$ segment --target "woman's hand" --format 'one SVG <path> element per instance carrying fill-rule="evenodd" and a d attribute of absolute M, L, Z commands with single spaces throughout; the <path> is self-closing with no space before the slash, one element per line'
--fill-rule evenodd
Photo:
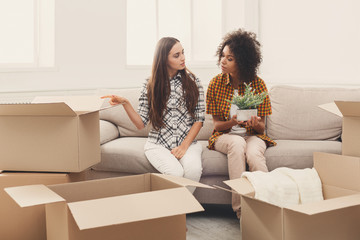
<path fill-rule="evenodd" d="M 251 119 L 250 119 L 247 121 L 245 126 L 247 127 L 251 127 L 259 134 L 264 134 L 265 128 L 265 117 L 252 116 Z"/>
<path fill-rule="evenodd" d="M 185 146 L 181 145 L 177 147 L 176 147 L 171 150 L 171 154 L 173 154 L 178 160 L 182 158 L 185 154 L 187 150 L 187 148 Z"/>
<path fill-rule="evenodd" d="M 251 116 L 251 119 L 248 120 L 245 125 L 247 127 L 251 127 L 255 129 L 256 129 L 259 124 L 261 120 L 261 117 L 255 116 Z"/>
<path fill-rule="evenodd" d="M 237 121 L 237 115 L 233 115 L 231 119 L 230 120 L 230 121 L 232 124 L 234 126 L 240 123 L 240 122 Z"/>
<path fill-rule="evenodd" d="M 125 98 L 120 96 L 112 95 L 105 95 L 107 96 L 102 96 L 101 99 L 110 98 L 109 103 L 112 105 L 124 104 L 128 103 L 128 100 Z"/>
<path fill-rule="evenodd" d="M 127 114 L 132 122 L 136 127 L 139 130 L 144 128 L 145 126 L 142 120 L 140 115 L 136 112 L 131 104 L 127 98 L 126 100 L 126 98 L 114 95 L 108 95 L 100 97 L 103 99 L 108 98 L 110 98 L 109 102 L 111 105 L 115 105 L 122 104 Z"/>
<path fill-rule="evenodd" d="M 246 125 L 246 121 L 237 121 L 237 115 L 233 115 L 232 119 L 229 121 L 231 121 L 235 124 L 232 125 L 238 125 L 242 127 L 245 127 Z"/>

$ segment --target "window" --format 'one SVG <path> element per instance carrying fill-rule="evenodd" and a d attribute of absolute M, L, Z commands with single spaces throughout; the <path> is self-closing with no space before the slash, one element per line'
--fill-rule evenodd
<path fill-rule="evenodd" d="M 55 0 L 0 0 L 0 29 L 2 33 L 0 40 L 0 70 L 6 70 L 24 68 L 28 68 L 54 67 L 54 19 L 55 15 L 54 4 Z"/>
<path fill-rule="evenodd" d="M 126 55 L 127 65 L 151 65 L 156 43 L 161 38 L 165 36 L 171 36 L 179 39 L 185 50 L 187 62 L 193 65 L 208 66 L 214 66 L 216 49 L 224 34 L 231 30 L 243 27 L 252 27 L 257 21 L 257 0 L 127 0 L 127 51 Z"/>

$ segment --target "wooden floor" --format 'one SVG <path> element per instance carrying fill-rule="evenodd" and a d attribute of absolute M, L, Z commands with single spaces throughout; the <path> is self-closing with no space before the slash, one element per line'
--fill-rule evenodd
<path fill-rule="evenodd" d="M 187 240 L 241 240 L 240 227 L 239 221 L 235 214 L 232 210 L 231 205 L 203 205 L 205 211 L 197 213 L 189 214 L 187 216 Z"/>

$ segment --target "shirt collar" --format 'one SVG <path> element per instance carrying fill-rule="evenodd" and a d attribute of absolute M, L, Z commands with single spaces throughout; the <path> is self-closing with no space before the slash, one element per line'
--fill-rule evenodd
<path fill-rule="evenodd" d="M 225 74 L 226 81 L 226 85 L 230 85 L 230 74 Z"/>
<path fill-rule="evenodd" d="M 179 70 L 178 73 L 172 78 L 170 78 L 170 81 L 179 80 L 181 79 L 181 74 Z"/>
<path fill-rule="evenodd" d="M 228 74 L 225 74 L 225 79 L 226 77 L 225 81 L 226 85 L 231 85 L 232 87 L 230 80 L 230 74 L 226 73 Z M 240 81 L 239 86 L 242 84 Z"/>

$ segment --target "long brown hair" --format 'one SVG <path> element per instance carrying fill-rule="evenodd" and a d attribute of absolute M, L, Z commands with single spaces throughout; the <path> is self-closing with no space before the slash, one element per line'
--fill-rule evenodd
<path fill-rule="evenodd" d="M 161 38 L 157 44 L 154 56 L 151 75 L 147 87 L 147 95 L 149 103 L 149 118 L 153 128 L 157 130 L 164 126 L 163 117 L 165 113 L 170 93 L 170 79 L 167 67 L 168 55 L 172 48 L 180 40 L 170 37 Z M 199 91 L 195 81 L 195 76 L 190 71 L 186 69 L 180 70 L 183 93 L 183 100 L 189 113 L 194 119 L 195 115 L 194 114 L 199 95 Z"/>

